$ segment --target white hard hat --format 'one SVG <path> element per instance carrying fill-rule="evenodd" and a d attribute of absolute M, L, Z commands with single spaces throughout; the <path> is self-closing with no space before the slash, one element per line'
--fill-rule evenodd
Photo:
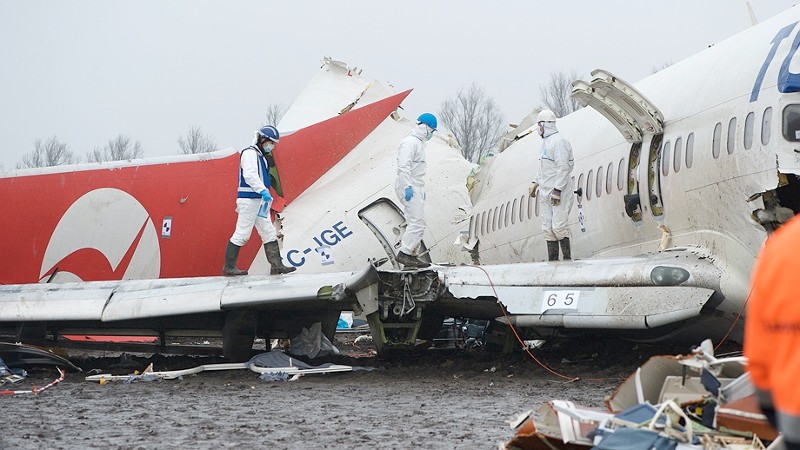
<path fill-rule="evenodd" d="M 544 121 L 549 122 L 555 122 L 557 118 L 553 111 L 545 109 L 545 110 L 540 111 L 537 116 L 536 121 L 537 123 L 540 122 Z"/>

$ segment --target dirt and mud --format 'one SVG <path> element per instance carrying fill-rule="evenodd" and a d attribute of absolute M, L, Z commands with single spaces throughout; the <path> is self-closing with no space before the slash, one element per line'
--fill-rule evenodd
<path fill-rule="evenodd" d="M 432 349 L 390 360 L 371 355 L 371 345 L 356 346 L 353 334 L 337 334 L 335 344 L 342 354 L 314 361 L 370 367 L 375 370 L 307 375 L 295 381 L 260 382 L 256 373 L 246 370 L 206 372 L 173 380 L 101 384 L 84 380 L 85 373 L 69 372 L 64 381 L 37 395 L 0 395 L 5 425 L 0 433 L 0 448 L 74 449 L 233 448 L 303 449 L 314 448 L 347 449 L 494 449 L 514 435 L 507 421 L 554 398 L 602 408 L 604 398 L 652 354 L 689 353 L 689 346 L 642 345 L 613 339 L 588 338 L 547 345 L 532 352 L 543 365 L 566 377 L 580 377 L 579 381 L 569 381 L 549 372 L 522 350 L 507 355 L 481 350 L 450 350 Z M 153 363 L 156 371 L 176 370 L 221 362 L 220 358 L 129 354 L 104 354 L 70 351 L 70 360 L 86 371 L 94 369 L 123 376 Z M 29 378 L 11 388 L 24 389 L 47 384 L 58 376 L 54 368 L 29 369 Z"/>

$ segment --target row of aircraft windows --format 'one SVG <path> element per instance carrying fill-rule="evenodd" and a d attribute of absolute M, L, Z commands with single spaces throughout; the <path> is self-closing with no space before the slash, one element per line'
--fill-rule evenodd
<path fill-rule="evenodd" d="M 483 212 L 471 218 L 470 230 L 471 236 L 478 236 L 493 232 L 517 223 L 517 221 L 522 222 L 527 218 L 529 220 L 533 217 L 539 215 L 539 209 L 537 199 L 524 194 L 519 198 L 502 205 Z"/>
<path fill-rule="evenodd" d="M 754 141 L 755 116 L 754 112 L 749 112 L 745 119 L 745 123 L 743 139 L 743 147 L 747 150 L 751 149 Z M 772 115 L 772 108 L 769 107 L 764 110 L 761 120 L 761 129 L 760 138 L 762 145 L 768 145 L 770 138 L 770 134 Z M 729 155 L 734 152 L 735 145 L 737 118 L 733 117 L 729 120 L 726 144 L 726 150 Z M 720 156 L 722 144 L 722 123 L 717 123 L 714 129 L 712 147 L 712 155 L 716 160 Z"/>
<path fill-rule="evenodd" d="M 524 195 L 519 198 L 471 217 L 470 231 L 473 237 L 496 231 L 514 224 L 539 215 L 538 203 L 535 198 Z M 676 137 L 674 147 L 669 139 L 663 145 L 661 157 L 661 171 L 664 176 L 669 175 L 670 165 L 677 174 L 683 165 L 688 169 L 693 166 L 694 133 L 689 133 L 684 144 L 683 137 Z M 615 163 L 605 165 L 589 171 L 585 178 L 583 173 L 579 175 L 577 184 L 588 201 L 594 196 L 601 197 L 605 189 L 606 194 L 611 194 L 614 187 L 613 179 Z M 743 139 L 743 145 L 746 150 L 752 149 L 755 124 L 755 114 L 751 112 L 746 115 Z M 762 114 L 760 140 L 763 145 L 768 145 L 770 138 L 772 108 L 768 106 Z M 616 165 L 616 187 L 619 192 L 624 189 L 627 178 L 625 158 L 621 158 Z M 727 153 L 732 155 L 735 145 L 737 118 L 733 117 L 729 120 L 726 147 Z M 717 160 L 721 151 L 722 123 L 717 123 L 714 129 L 712 144 L 712 156 Z M 793 111 L 796 121 L 800 121 L 800 107 Z M 800 141 L 800 130 L 796 137 Z"/>

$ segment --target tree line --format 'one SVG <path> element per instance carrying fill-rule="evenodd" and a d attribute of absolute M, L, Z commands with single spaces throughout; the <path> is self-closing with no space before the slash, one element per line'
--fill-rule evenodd
<path fill-rule="evenodd" d="M 502 136 L 515 125 L 508 126 L 498 105 L 481 87 L 474 83 L 468 87 L 461 88 L 441 104 L 438 115 L 444 128 L 450 132 L 457 143 L 464 158 L 476 164 L 484 156 L 494 151 L 498 151 Z M 143 150 L 139 141 L 133 141 L 130 137 L 120 134 L 106 143 L 103 147 L 96 147 L 81 157 L 69 149 L 66 143 L 59 141 L 55 135 L 45 140 L 35 139 L 33 150 L 24 155 L 17 168 L 32 168 L 74 164 L 82 162 L 100 162 L 128 160 L 143 157 Z M 542 105 L 532 109 L 532 115 L 545 108 L 552 110 L 560 118 L 578 109 L 580 105 L 570 96 L 572 81 L 579 78 L 575 71 L 569 73 L 561 72 L 550 73 L 550 83 L 539 88 Z M 194 154 L 214 151 L 217 145 L 212 137 L 203 133 L 200 127 L 190 127 L 186 135 L 177 138 L 178 154 Z M 265 114 L 266 124 L 277 124 L 286 111 L 282 105 L 270 104 Z"/>

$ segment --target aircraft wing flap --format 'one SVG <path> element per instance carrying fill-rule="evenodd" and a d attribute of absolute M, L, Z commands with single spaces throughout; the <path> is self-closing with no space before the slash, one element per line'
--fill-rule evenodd
<path fill-rule="evenodd" d="M 65 318 L 63 320 L 100 320 L 105 304 L 114 292 L 114 285 L 109 283 L 94 284 L 90 286 L 85 286 L 78 283 L 63 283 L 71 287 L 63 291 L 55 285 L 35 284 L 0 286 L 0 321 L 45 321 L 53 317 Z"/>
<path fill-rule="evenodd" d="M 363 271 L 283 276 L 209 277 L 143 280 L 133 280 L 0 286 L 0 322 L 33 321 L 72 321 L 76 320 L 108 322 L 192 314 L 211 313 L 233 308 L 261 308 L 277 306 L 301 309 L 305 305 L 319 305 L 320 301 L 337 301 L 347 298 L 359 290 L 378 281 L 374 267 L 370 266 Z M 350 302 L 341 302 L 343 309 L 349 308 Z"/>
<path fill-rule="evenodd" d="M 302 309 L 303 304 L 318 305 L 320 301 L 332 301 L 340 298 L 349 282 L 358 278 L 361 273 L 340 272 L 324 274 L 309 274 L 286 276 L 211 277 L 168 280 L 151 280 L 156 286 L 123 286 L 108 303 L 103 314 L 103 321 L 115 321 L 177 315 L 216 312 L 227 309 L 246 308 L 284 307 Z"/>

